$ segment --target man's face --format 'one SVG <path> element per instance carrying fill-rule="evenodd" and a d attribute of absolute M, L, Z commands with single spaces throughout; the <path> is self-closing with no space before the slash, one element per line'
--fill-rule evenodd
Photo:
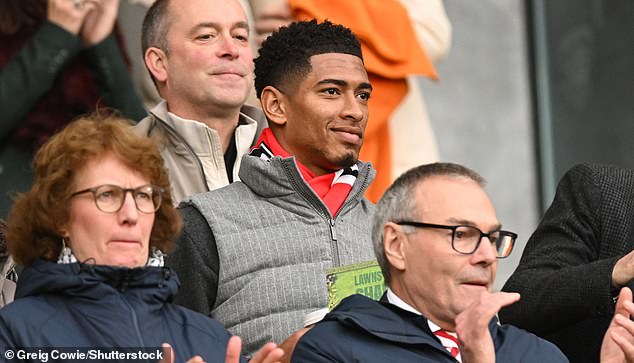
<path fill-rule="evenodd" d="M 451 244 L 452 231 L 445 229 L 417 228 L 414 232 L 406 235 L 403 245 L 403 251 L 405 268 L 400 276 L 400 285 L 404 286 L 410 303 L 432 321 L 447 329 L 453 327 L 455 317 L 478 298 L 483 291 L 490 291 L 495 277 L 497 262 L 495 249 L 487 238 L 483 238 L 477 250 L 471 255 L 460 254 L 452 249 Z M 416 199 L 420 215 L 411 216 L 421 222 L 446 225 L 468 225 L 476 227 L 486 233 L 501 227 L 497 219 L 495 211 L 486 193 L 476 182 L 467 178 L 455 178 L 444 176 L 433 176 L 418 184 L 416 195 Z"/>
<path fill-rule="evenodd" d="M 372 91 L 365 68 L 360 58 L 352 55 L 336 53 L 314 55 L 310 59 L 312 69 L 299 83 L 285 94 L 286 104 L 286 125 L 279 130 L 278 140 L 283 147 L 316 175 L 322 175 L 354 164 L 358 158 L 363 139 L 363 135 L 368 119 L 368 99 Z"/>
<path fill-rule="evenodd" d="M 240 108 L 245 101 L 253 84 L 253 54 L 248 42 L 249 34 L 247 20 L 244 12 L 237 0 L 172 0 L 169 5 L 170 23 L 167 38 L 169 47 L 165 64 L 167 79 L 162 95 L 167 101 L 170 110 L 185 118 L 199 112 L 224 113 L 228 109 L 235 110 Z"/>

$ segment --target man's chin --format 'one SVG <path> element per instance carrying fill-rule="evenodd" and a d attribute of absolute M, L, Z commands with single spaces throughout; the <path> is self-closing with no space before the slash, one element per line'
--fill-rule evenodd
<path fill-rule="evenodd" d="M 246 92 L 242 89 L 225 89 L 220 92 L 208 92 L 205 97 L 207 102 L 216 105 L 216 107 L 231 108 L 240 108 L 248 100 L 249 92 Z"/>
<path fill-rule="evenodd" d="M 348 167 L 355 165 L 358 160 L 358 154 L 348 154 L 340 159 L 336 164 L 337 165 L 338 165 L 340 169 Z"/>
<path fill-rule="evenodd" d="M 246 100 L 247 99 L 244 100 L 240 98 L 234 97 L 231 98 L 227 97 L 224 97 L 220 98 L 216 98 L 214 101 L 210 100 L 209 104 L 211 104 L 215 105 L 215 107 L 221 108 L 226 110 L 235 109 L 239 109 L 245 104 Z"/>

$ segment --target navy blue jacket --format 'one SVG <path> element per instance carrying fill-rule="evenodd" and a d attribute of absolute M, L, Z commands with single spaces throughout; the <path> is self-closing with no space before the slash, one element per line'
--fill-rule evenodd
<path fill-rule="evenodd" d="M 124 268 L 83 264 L 58 264 L 37 259 L 32 266 L 25 269 L 20 277 L 14 302 L 0 309 L 0 348 L 3 352 L 8 347 L 122 347 L 149 348 L 160 347 L 163 342 L 169 343 L 175 351 L 175 362 L 183 362 L 198 354 L 207 362 L 224 362 L 227 343 L 231 335 L 218 321 L 170 303 L 180 284 L 172 269 L 160 267 Z"/>
<path fill-rule="evenodd" d="M 301 338 L 293 351 L 292 362 L 419 362 L 457 362 L 430 330 L 426 318 L 401 309 L 389 303 L 384 295 L 379 303 L 360 295 L 352 295 L 344 300 Z M 489 327 L 493 338 L 496 352 L 496 362 L 546 363 L 569 362 L 556 346 L 532 334 L 509 325 L 501 326 L 497 325 L 497 319 L 493 319 Z"/>

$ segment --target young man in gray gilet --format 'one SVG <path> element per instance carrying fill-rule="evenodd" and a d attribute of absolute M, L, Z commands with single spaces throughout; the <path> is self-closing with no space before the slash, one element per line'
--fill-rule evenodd
<path fill-rule="evenodd" d="M 265 41 L 255 62 L 256 91 L 271 128 L 264 130 L 253 151 L 242 159 L 239 182 L 218 190 L 197 195 L 185 201 L 181 208 L 184 219 L 184 229 L 175 251 L 168 259 L 168 264 L 175 268 L 183 284 L 176 302 L 217 318 L 232 332 L 242 337 L 247 355 L 269 339 L 279 343 L 303 326 L 305 315 L 327 307 L 325 269 L 374 259 L 370 241 L 370 217 L 374 207 L 363 195 L 375 174 L 370 164 L 357 160 L 368 118 L 368 101 L 372 89 L 364 66 L 359 42 L 350 30 L 340 25 L 313 21 L 296 23 L 282 28 Z"/>

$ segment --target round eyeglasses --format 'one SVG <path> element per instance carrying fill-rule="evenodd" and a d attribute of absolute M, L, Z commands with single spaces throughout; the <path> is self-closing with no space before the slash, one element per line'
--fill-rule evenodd
<path fill-rule="evenodd" d="M 452 239 L 451 243 L 452 247 L 456 252 L 467 255 L 472 254 L 477 250 L 483 237 L 487 237 L 495 250 L 498 258 L 504 258 L 510 255 L 518 234 L 509 231 L 501 230 L 495 230 L 488 233 L 484 233 L 477 227 L 466 225 L 458 225 L 452 226 L 409 221 L 397 221 L 396 224 L 401 225 L 405 225 L 420 228 L 429 228 L 446 229 L 452 231 Z"/>
<path fill-rule="evenodd" d="M 136 207 L 140 212 L 148 214 L 156 212 L 160 207 L 162 200 L 163 188 L 148 184 L 133 188 L 124 188 L 114 185 L 102 185 L 78 191 L 71 194 L 71 198 L 81 194 L 90 192 L 97 207 L 101 211 L 105 213 L 116 213 L 121 209 L 125 201 L 125 197 L 129 191 L 132 196 Z"/>

